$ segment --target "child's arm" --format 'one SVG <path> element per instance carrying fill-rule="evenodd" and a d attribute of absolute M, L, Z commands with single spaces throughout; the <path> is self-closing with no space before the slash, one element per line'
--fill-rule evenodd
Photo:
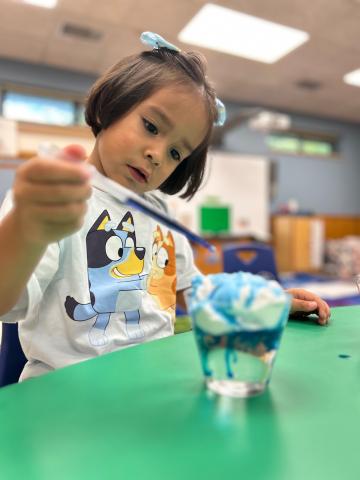
<path fill-rule="evenodd" d="M 330 315 L 330 309 L 327 303 L 318 296 L 309 291 L 303 289 L 297 288 L 293 288 L 285 290 L 293 296 L 291 308 L 290 313 L 293 317 L 305 317 L 311 313 L 315 313 L 318 317 L 318 323 L 322 325 L 326 325 L 329 321 Z"/>
<path fill-rule="evenodd" d="M 31 275 L 45 251 L 49 243 L 55 242 L 77 230 L 81 227 L 86 208 L 86 201 L 92 191 L 89 182 L 89 175 L 84 165 L 75 161 L 84 159 L 85 152 L 81 148 L 71 151 L 72 162 L 59 159 L 53 160 L 36 157 L 18 168 L 13 186 L 14 202 L 13 208 L 3 219 L 0 223 L 0 315 L 7 313 L 16 303 L 20 297 Z"/>

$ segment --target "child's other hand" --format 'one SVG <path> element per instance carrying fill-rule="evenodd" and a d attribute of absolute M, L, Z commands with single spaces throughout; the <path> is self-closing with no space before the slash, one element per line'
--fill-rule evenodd
<path fill-rule="evenodd" d="M 86 212 L 86 201 L 91 195 L 90 175 L 85 165 L 86 151 L 79 145 L 70 145 L 61 151 L 56 158 L 35 157 L 25 163 L 17 169 L 16 175 L 13 187 L 14 195 L 14 207 L 13 214 L 19 228 L 19 232 L 29 243 L 43 246 L 61 239 L 77 231 L 82 225 L 84 216 Z"/>
<path fill-rule="evenodd" d="M 305 317 L 311 314 L 315 313 L 318 317 L 318 323 L 322 325 L 328 324 L 331 313 L 330 312 L 330 308 L 327 303 L 318 296 L 307 290 L 298 288 L 292 288 L 285 290 L 293 296 L 290 314 L 291 315 L 297 318 Z"/>

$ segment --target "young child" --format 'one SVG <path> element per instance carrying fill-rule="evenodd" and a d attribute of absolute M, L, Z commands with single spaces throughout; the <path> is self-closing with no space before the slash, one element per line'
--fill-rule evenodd
<path fill-rule="evenodd" d="M 190 247 L 185 238 L 171 231 L 139 212 L 125 206 L 107 192 L 106 182 L 98 179 L 90 185 L 90 176 L 81 147 L 70 146 L 56 159 L 37 156 L 18 168 L 12 191 L 6 198 L 1 210 L 0 237 L 0 319 L 5 322 L 19 322 L 20 341 L 28 361 L 20 378 L 25 379 L 123 347 L 173 334 L 173 326 L 176 301 L 182 303 L 182 292 L 190 287 L 192 278 L 197 272 Z M 166 210 L 165 204 L 154 192 L 158 190 L 171 195 L 183 191 L 182 198 L 191 198 L 199 188 L 203 177 L 209 141 L 214 123 L 224 122 L 224 109 L 206 78 L 204 60 L 198 54 L 182 52 L 157 35 L 147 33 L 141 37 L 154 48 L 122 60 L 97 81 L 89 94 L 86 110 L 86 119 L 96 138 L 95 146 L 87 161 L 105 176 L 141 195 L 148 201 Z M 325 324 L 329 316 L 329 307 L 318 297 L 303 290 L 290 290 L 294 297 L 292 311 L 309 312 L 317 310 L 320 323 Z"/>

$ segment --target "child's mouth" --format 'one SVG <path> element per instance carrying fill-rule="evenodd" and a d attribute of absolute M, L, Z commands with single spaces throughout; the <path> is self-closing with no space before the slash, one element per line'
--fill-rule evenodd
<path fill-rule="evenodd" d="M 147 178 L 145 174 L 143 173 L 138 169 L 129 165 L 128 166 L 131 175 L 137 182 L 141 183 L 145 183 L 147 182 Z"/>

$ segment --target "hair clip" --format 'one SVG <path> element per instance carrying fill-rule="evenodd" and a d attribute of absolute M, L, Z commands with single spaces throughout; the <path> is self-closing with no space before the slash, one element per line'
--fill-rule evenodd
<path fill-rule="evenodd" d="M 226 120 L 226 110 L 225 106 L 222 101 L 218 98 L 216 96 L 216 100 L 215 101 L 218 114 L 218 118 L 217 119 L 215 123 L 214 121 L 214 126 L 223 126 Z"/>
<path fill-rule="evenodd" d="M 143 44 L 147 45 L 156 49 L 162 48 L 166 48 L 173 51 L 180 52 L 180 49 L 174 45 L 166 41 L 164 38 L 157 34 L 152 32 L 143 32 L 140 37 L 140 39 Z"/>
<path fill-rule="evenodd" d="M 153 49 L 166 48 L 178 52 L 182 51 L 178 47 L 168 42 L 162 37 L 156 33 L 147 31 L 142 33 L 140 37 L 141 42 L 145 45 L 152 47 Z M 216 97 L 216 106 L 218 114 L 216 122 L 214 122 L 214 126 L 223 126 L 226 120 L 226 110 L 225 106 L 221 100 Z"/>

